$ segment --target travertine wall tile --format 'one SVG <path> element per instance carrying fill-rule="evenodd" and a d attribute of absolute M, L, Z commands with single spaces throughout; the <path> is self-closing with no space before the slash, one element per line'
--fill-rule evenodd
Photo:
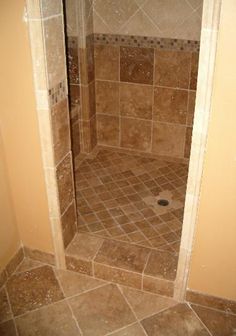
<path fill-rule="evenodd" d="M 188 90 L 181 90 L 169 88 L 155 87 L 154 90 L 154 98 L 153 115 L 153 119 L 158 121 L 181 124 L 185 125 L 186 123 L 187 108 L 188 100 Z"/>
<path fill-rule="evenodd" d="M 153 93 L 153 89 L 152 86 L 142 85 L 131 84 L 121 83 L 120 86 L 120 112 L 121 116 L 125 116 L 150 120 L 152 120 Z"/>
<path fill-rule="evenodd" d="M 191 52 L 167 51 L 163 51 L 155 50 L 155 84 L 161 86 L 174 87 L 178 88 L 182 88 L 189 89 L 189 81 L 191 62 Z"/>
<path fill-rule="evenodd" d="M 148 121 L 130 118 L 121 118 L 121 146 L 127 148 L 134 149 L 142 151 L 150 151 L 151 143 L 151 135 L 152 125 L 151 121 Z"/>
<path fill-rule="evenodd" d="M 186 127 L 181 125 L 173 124 L 162 123 L 156 122 L 158 123 L 154 123 L 153 132 L 153 139 L 152 148 L 153 152 L 157 153 L 160 155 L 172 156 L 179 157 L 183 157 L 184 153 L 185 143 L 185 137 Z"/>
<path fill-rule="evenodd" d="M 78 36 L 79 31 L 78 28 L 78 16 L 77 18 L 78 13 L 77 11 L 78 9 L 77 0 L 66 0 L 64 1 L 65 5 L 65 9 L 64 7 L 66 22 L 66 32 L 67 36 Z"/>
<path fill-rule="evenodd" d="M 129 40 L 119 35 L 100 35 L 95 37 L 95 48 L 99 61 L 96 61 L 96 111 L 98 118 L 98 144 L 124 148 L 145 152 L 153 153 L 170 157 L 188 158 L 191 144 L 191 134 L 188 127 L 192 126 L 195 103 L 195 92 L 192 88 L 197 79 L 198 55 L 195 48 L 195 44 L 176 40 L 153 40 L 158 48 L 150 48 L 148 43 L 152 42 L 152 39 L 146 39 L 147 43 L 140 37 L 132 36 Z M 115 63 L 105 56 L 108 50 L 108 56 L 113 55 L 115 49 Z M 120 62 L 120 78 L 110 75 L 118 70 Z M 123 45 L 130 42 L 131 47 Z M 136 42 L 137 47 L 133 47 Z"/>
<path fill-rule="evenodd" d="M 64 100 L 60 102 L 52 108 L 51 113 L 51 117 L 53 136 L 54 155 L 55 159 L 55 164 L 57 164 L 70 150 L 70 126 L 68 103 L 67 99 L 64 99 Z"/>
<path fill-rule="evenodd" d="M 63 238 L 65 249 L 68 245 L 72 240 L 77 230 L 77 222 L 76 205 L 74 200 L 72 203 L 65 212 L 62 217 L 62 224 Z"/>
<path fill-rule="evenodd" d="M 71 153 L 69 153 L 59 164 L 57 167 L 56 172 L 58 188 L 59 200 L 61 213 L 62 215 L 72 201 L 74 196 L 74 192 L 73 173 L 72 160 Z"/>
<path fill-rule="evenodd" d="M 192 0 L 188 1 L 184 0 L 145 0 L 115 0 L 96 0 L 94 3 L 94 33 L 107 33 L 131 35 L 156 36 L 161 37 L 200 40 L 201 20 L 202 6 L 203 0 Z"/>
<path fill-rule="evenodd" d="M 141 48 L 121 47 L 120 56 L 120 80 L 123 82 L 128 82 L 144 84 L 148 84 L 153 85 L 153 78 L 154 56 L 154 49 L 145 48 Z"/>
<path fill-rule="evenodd" d="M 61 14 L 62 14 L 62 1 L 60 0 L 40 0 L 41 2 L 41 9 L 42 17 L 45 18 L 56 15 Z"/>
<path fill-rule="evenodd" d="M 113 115 L 119 115 L 119 83 L 115 82 L 103 81 L 98 80 L 97 82 L 96 80 L 96 113 L 108 114 Z"/>
<path fill-rule="evenodd" d="M 96 45 L 95 47 L 95 51 L 94 55 L 95 59 L 95 73 L 96 79 L 107 80 L 112 80 L 116 81 L 119 80 L 119 47 L 110 46 Z"/>
<path fill-rule="evenodd" d="M 113 146 L 119 146 L 120 127 L 119 122 L 119 118 L 115 116 L 97 114 L 97 122 L 98 142 L 101 144 Z"/>

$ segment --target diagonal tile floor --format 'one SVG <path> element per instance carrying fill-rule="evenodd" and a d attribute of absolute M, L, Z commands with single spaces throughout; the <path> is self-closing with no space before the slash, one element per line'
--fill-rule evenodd
<path fill-rule="evenodd" d="M 110 335 L 117 336 L 213 336 L 235 336 L 236 320 L 236 315 L 214 310 L 197 305 L 179 304 L 172 299 L 99 280 L 74 272 L 62 270 L 57 270 L 50 266 L 36 263 L 26 258 L 8 281 L 6 285 L 0 288 L 0 336 L 106 336 Z"/>
<path fill-rule="evenodd" d="M 79 219 L 78 231 L 92 234 L 99 237 L 112 239 L 155 249 L 160 249 L 174 253 L 178 253 L 181 234 L 183 213 L 188 167 L 186 163 L 173 162 L 131 153 L 127 153 L 116 150 L 101 148 L 91 155 L 84 158 L 77 168 L 75 174 L 77 197 L 77 207 Z M 160 206 L 157 201 L 161 199 L 165 199 L 170 203 L 165 206 Z"/>

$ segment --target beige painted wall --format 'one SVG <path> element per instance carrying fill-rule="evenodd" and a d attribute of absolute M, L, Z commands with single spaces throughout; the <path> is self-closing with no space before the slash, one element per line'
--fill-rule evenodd
<path fill-rule="evenodd" d="M 4 268 L 8 262 L 17 251 L 20 245 L 20 239 L 16 223 L 15 214 L 14 214 L 8 178 L 5 162 L 5 156 L 4 154 L 1 133 L 0 134 L 0 224 L 0 268 Z"/>
<path fill-rule="evenodd" d="M 94 23 L 94 33 L 101 33 L 120 34 L 129 35 L 152 36 L 167 38 L 173 38 L 197 40 L 200 40 L 202 6 L 203 0 L 132 0 L 94 0 L 94 15 L 93 19 Z"/>
<path fill-rule="evenodd" d="M 15 219 L 23 245 L 49 252 L 53 251 L 52 241 L 45 187 L 38 130 L 38 124 L 34 96 L 31 59 L 27 26 L 22 19 L 25 0 L 1 0 L 0 21 L 0 43 L 1 47 L 0 60 L 0 119 L 3 145 L 11 193 L 12 205 L 11 213 L 15 212 Z M 1 225 L 4 225 L 1 212 Z M 5 230 L 6 236 L 11 231 Z M 0 245 L 0 254 L 3 248 L 2 245 Z M 9 212 L 9 221 L 12 216 Z"/>
<path fill-rule="evenodd" d="M 195 240 L 190 268 L 190 275 L 188 285 L 190 289 L 206 293 L 217 296 L 236 300 L 236 88 L 236 46 L 235 42 L 236 20 L 236 4 L 235 0 L 223 0 L 218 46 L 212 103 L 212 111 L 202 184 Z"/>

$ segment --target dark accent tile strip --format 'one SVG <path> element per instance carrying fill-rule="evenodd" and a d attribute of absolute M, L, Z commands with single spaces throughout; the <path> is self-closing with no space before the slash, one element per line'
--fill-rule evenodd
<path fill-rule="evenodd" d="M 130 47 L 135 47 L 154 48 L 164 50 L 175 50 L 182 51 L 199 52 L 200 46 L 200 41 L 193 40 L 173 39 L 154 37 L 139 36 L 127 35 L 100 34 L 94 34 L 94 36 L 89 36 L 90 40 L 94 41 L 94 44 L 99 45 L 116 45 Z"/>
<path fill-rule="evenodd" d="M 64 81 L 63 81 L 59 83 L 54 87 L 48 90 L 49 100 L 51 108 L 52 107 L 56 104 L 58 103 L 67 97 L 67 84 L 65 79 Z"/>

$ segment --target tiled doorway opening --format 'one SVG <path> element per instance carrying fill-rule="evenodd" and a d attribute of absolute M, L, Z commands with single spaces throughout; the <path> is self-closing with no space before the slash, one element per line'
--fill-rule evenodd
<path fill-rule="evenodd" d="M 187 193 L 188 210 L 185 214 L 184 236 L 182 235 L 181 261 L 178 263 L 188 171 L 188 161 L 191 139 L 191 125 L 187 124 L 187 114 L 186 105 L 196 88 L 167 87 L 166 96 L 155 116 L 166 120 L 156 120 L 151 112 L 155 100 L 150 99 L 148 120 L 140 118 L 143 107 L 142 102 L 136 105 L 135 99 L 137 91 L 142 95 L 144 88 L 148 88 L 145 100 L 150 93 L 158 95 L 162 90 L 156 88 L 157 82 L 150 83 L 161 69 L 154 67 L 154 52 L 147 43 L 155 42 L 156 54 L 160 57 L 162 47 L 170 48 L 162 62 L 169 58 L 172 62 L 168 74 L 173 74 L 173 67 L 178 70 L 188 64 L 188 71 L 184 71 L 181 82 L 184 86 L 187 77 L 188 86 L 192 77 L 196 86 L 197 72 L 196 67 L 190 66 L 196 52 L 195 47 L 200 43 L 175 43 L 166 39 L 131 39 L 135 41 L 117 37 L 113 40 L 97 36 L 97 48 L 91 35 L 91 1 L 79 1 L 83 36 L 78 36 L 77 54 L 74 54 L 73 38 L 68 45 L 73 57 L 69 67 L 71 136 L 74 154 L 74 174 L 75 178 L 78 224 L 75 217 L 73 181 L 70 149 L 68 143 L 68 113 L 66 80 L 59 78 L 66 73 L 65 62 L 56 62 L 55 56 L 64 57 L 64 45 L 55 45 L 53 34 L 41 35 L 42 45 L 46 44 L 47 55 L 41 59 L 50 65 L 44 69 L 48 77 L 60 82 L 52 88 L 48 86 L 46 81 L 40 81 L 42 73 L 34 54 L 36 90 L 46 176 L 57 266 L 79 272 L 105 280 L 173 297 L 177 279 L 178 285 L 187 276 L 176 269 L 186 271 L 187 267 L 185 251 L 190 256 L 193 229 L 197 213 L 189 210 L 194 195 L 194 206 L 196 207 L 200 183 L 199 179 L 207 130 L 209 110 L 209 91 L 211 87 L 205 75 L 212 77 L 214 61 L 203 47 L 200 75 L 205 91 L 201 90 L 197 95 L 195 137 L 193 131 L 193 141 L 189 180 L 192 184 Z M 34 25 L 38 25 L 46 31 L 48 24 L 59 30 L 61 39 L 63 32 L 61 1 L 55 8 L 49 6 L 49 16 L 35 18 L 32 10 L 31 30 L 35 29 Z M 114 102 L 113 107 L 120 98 L 118 87 L 125 93 L 123 103 L 130 99 L 130 113 L 136 106 L 135 115 L 124 115 L 124 109 L 105 110 Z M 154 133 L 164 125 L 165 132 L 164 139 L 166 152 L 151 151 L 152 148 L 160 148 L 161 138 L 154 140 L 160 145 L 151 147 Z M 61 161 L 55 162 L 55 144 L 60 148 L 66 148 L 70 159 L 58 170 Z M 128 76 L 110 80 L 105 77 L 117 72 L 117 61 L 122 61 Z M 110 40 L 111 44 L 107 59 L 111 60 L 110 69 L 103 67 L 105 44 Z M 203 27 L 203 38 L 215 47 L 216 41 L 204 33 Z M 177 143 L 177 158 L 171 155 L 170 148 Z M 64 98 L 66 105 L 57 112 L 53 105 L 58 107 Z M 58 123 L 51 124 L 51 114 L 58 117 Z M 137 70 L 138 77 L 129 73 L 129 68 Z M 96 74 L 96 55 L 101 69 Z M 212 3 L 212 8 L 205 7 L 206 11 L 217 11 Z M 167 202 L 166 207 L 157 203 L 161 199 Z M 31 42 L 37 51 L 37 46 L 33 37 Z M 209 22 L 209 27 L 214 27 L 215 21 Z M 140 140 L 139 133 L 144 137 L 144 144 Z M 193 215 L 188 223 L 187 213 Z M 146 67 L 152 55 L 152 64 Z M 123 50 L 118 58 L 117 50 Z M 171 57 L 182 54 L 187 57 Z M 148 79 L 148 83 L 139 82 L 144 79 Z M 56 18 L 51 14 L 56 9 Z M 110 86 L 116 89 L 106 91 Z M 40 50 L 43 56 L 44 50 L 43 46 Z M 138 141 L 133 141 L 135 133 Z M 127 60 L 123 58 L 127 51 Z M 192 121 L 192 112 L 188 119 Z M 120 46 L 113 46 L 118 41 Z M 94 48 L 101 51 L 99 55 Z M 185 156 L 186 144 L 188 149 Z M 180 48 L 179 52 L 173 48 Z"/>
<path fill-rule="evenodd" d="M 220 1 L 205 1 L 204 27 L 202 33 L 202 52 L 200 56 L 199 90 L 197 91 L 196 120 L 194 125 L 192 150 L 189 173 L 187 164 L 177 160 L 97 146 L 90 154 L 83 154 L 78 158 L 75 171 L 77 208 L 79 215 L 78 233 L 74 231 L 75 225 L 74 212 L 69 203 L 73 197 L 70 174 L 71 160 L 58 169 L 59 162 L 53 162 L 54 147 L 51 141 L 57 134 L 56 143 L 61 150 L 62 134 L 65 129 L 61 125 L 67 118 L 67 104 L 60 110 L 50 109 L 66 96 L 65 86 L 60 84 L 52 89 L 39 80 L 43 67 L 35 63 L 35 72 L 37 104 L 41 126 L 45 127 L 46 133 L 41 132 L 45 173 L 46 177 L 52 228 L 57 262 L 56 266 L 48 260 L 46 264 L 24 257 L 21 248 L 21 258 L 16 258 L 10 265 L 8 281 L 0 288 L 0 335 L 7 335 L 94 335 L 103 336 L 114 335 L 118 336 L 133 335 L 147 336 L 164 335 L 216 335 L 233 334 L 236 325 L 235 305 L 225 306 L 220 301 L 214 310 L 209 308 L 209 300 L 199 304 L 179 303 L 165 296 L 173 296 L 176 285 L 179 292 L 177 299 L 183 301 L 185 295 L 187 272 L 196 216 L 196 212 L 210 109 L 210 101 L 220 7 Z M 41 36 L 42 26 L 58 24 L 61 28 L 61 11 L 54 13 L 56 2 L 48 2 L 47 13 L 35 11 L 35 1 L 28 0 L 32 10 L 31 30 L 39 34 L 43 42 L 45 36 Z M 63 238 L 68 237 L 68 231 L 71 242 L 67 240 L 66 265 L 69 270 L 65 270 Z M 177 269 L 177 262 L 183 215 L 183 206 L 186 194 L 183 229 Z M 49 62 L 49 53 L 52 58 L 58 53 L 50 53 L 49 42 L 45 59 L 55 67 L 60 63 Z M 51 125 L 51 113 L 60 117 L 56 125 Z M 162 208 L 158 203 L 159 199 L 168 201 L 168 205 Z M 63 200 L 65 212 L 58 211 Z M 91 120 L 86 120 L 83 126 L 88 127 Z M 37 40 L 32 38 L 32 46 Z M 188 174 L 187 193 L 185 191 Z M 58 47 L 52 44 L 54 50 Z"/>

